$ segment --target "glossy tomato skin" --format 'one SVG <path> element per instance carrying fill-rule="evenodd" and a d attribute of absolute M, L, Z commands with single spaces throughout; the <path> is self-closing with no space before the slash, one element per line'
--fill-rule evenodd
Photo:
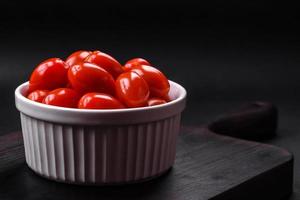
<path fill-rule="evenodd" d="M 63 87 L 67 84 L 68 80 L 67 75 L 68 70 L 68 66 L 65 62 L 58 58 L 51 58 L 46 60 L 37 66 L 32 73 L 30 77 L 29 84 L 29 92 L 31 92 L 37 90 L 52 90 L 56 88 Z"/>
<path fill-rule="evenodd" d="M 34 101 L 42 103 L 43 99 L 46 97 L 49 92 L 48 90 L 36 90 L 32 92 L 26 97 L 29 99 L 33 101 Z"/>
<path fill-rule="evenodd" d="M 68 82 L 66 86 L 66 88 L 68 88 L 72 89 L 72 86 L 70 82 Z"/>
<path fill-rule="evenodd" d="M 109 55 L 99 51 L 94 51 L 87 57 L 85 61 L 91 63 L 95 64 L 101 67 L 111 74 L 115 79 L 122 73 L 124 72 L 120 63 L 115 59 Z"/>
<path fill-rule="evenodd" d="M 80 95 L 75 90 L 67 88 L 59 88 L 49 92 L 47 96 L 44 98 L 43 103 L 45 104 L 63 107 L 76 108 L 79 100 L 80 99 Z"/>
<path fill-rule="evenodd" d="M 77 51 L 71 54 L 66 60 L 67 61 L 65 61 L 68 66 L 73 66 L 73 65 L 82 63 L 92 52 L 90 51 L 78 50 L 80 51 Z"/>
<path fill-rule="evenodd" d="M 166 102 L 164 99 L 158 98 L 150 98 L 149 100 L 148 98 L 147 105 L 149 106 L 153 106 L 163 104 L 167 103 Z"/>
<path fill-rule="evenodd" d="M 79 99 L 78 108 L 81 109 L 119 109 L 124 108 L 124 105 L 118 100 L 112 96 L 107 94 L 101 93 L 88 93 L 81 97 L 80 101 Z"/>
<path fill-rule="evenodd" d="M 151 64 L 146 60 L 142 58 L 135 58 L 133 59 L 132 59 L 126 62 L 123 68 L 126 72 L 131 70 L 134 67 L 141 65 L 146 65 L 151 66 Z"/>
<path fill-rule="evenodd" d="M 147 84 L 145 80 L 135 72 L 127 72 L 122 74 L 117 78 L 116 83 L 116 94 L 119 99 L 120 100 L 128 107 L 139 107 L 147 105 L 147 101 L 149 96 L 149 89 Z"/>
<path fill-rule="evenodd" d="M 113 95 L 115 94 L 115 82 L 113 77 L 105 70 L 97 65 L 90 63 L 83 63 L 72 66 L 69 70 L 68 75 L 68 77 L 69 81 L 73 89 L 77 90 L 78 92 L 82 94 L 90 92 L 96 92 L 105 93 Z"/>
<path fill-rule="evenodd" d="M 159 97 L 154 96 L 150 94 L 149 99 L 153 98 L 157 98 L 162 99 L 167 102 L 173 101 L 172 100 L 169 94 Z"/>
<path fill-rule="evenodd" d="M 169 92 L 170 88 L 170 85 L 168 80 L 164 74 L 162 72 L 155 68 L 147 65 L 141 65 L 139 66 L 135 66 L 131 71 L 135 72 L 141 76 L 146 81 L 148 85 L 150 90 L 151 96 L 155 97 L 159 97 L 163 98 L 167 96 Z"/>

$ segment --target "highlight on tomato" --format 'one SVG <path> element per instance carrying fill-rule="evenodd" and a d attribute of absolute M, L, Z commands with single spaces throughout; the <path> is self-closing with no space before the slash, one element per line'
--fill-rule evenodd
<path fill-rule="evenodd" d="M 48 95 L 44 98 L 43 103 L 45 104 L 63 107 L 76 108 L 80 97 L 79 92 L 78 94 L 75 90 L 67 88 L 58 88 L 48 93 Z"/>
<path fill-rule="evenodd" d="M 116 94 L 117 96 L 126 106 L 131 107 L 138 107 L 145 106 L 147 102 L 150 93 L 149 92 L 149 88 L 147 82 L 140 76 L 136 73 L 132 71 L 121 74 L 116 81 Z"/>
<path fill-rule="evenodd" d="M 153 106 L 163 104 L 167 103 L 166 102 L 164 99 L 158 98 L 149 98 L 147 102 L 148 107 L 149 106 Z"/>
<path fill-rule="evenodd" d="M 118 109 L 125 108 L 125 107 L 119 100 L 112 96 L 104 93 L 88 93 L 81 97 L 80 101 L 79 99 L 78 108 L 83 109 Z"/>
<path fill-rule="evenodd" d="M 134 67 L 142 65 L 146 65 L 151 66 L 151 64 L 146 60 L 142 58 L 136 58 L 132 59 L 126 62 L 123 68 L 125 72 L 126 71 L 129 71 Z"/>
<path fill-rule="evenodd" d="M 160 97 L 162 98 L 168 95 L 170 89 L 170 85 L 168 80 L 164 74 L 162 72 L 155 68 L 150 66 L 145 65 L 141 65 L 139 66 L 135 66 L 131 71 L 135 72 L 141 76 L 147 83 L 149 87 L 151 95 L 152 96 L 156 97 Z"/>
<path fill-rule="evenodd" d="M 71 69 L 70 67 L 68 74 L 68 78 L 72 88 L 73 88 L 77 91 L 82 94 L 89 92 L 96 92 L 105 93 L 113 95 L 115 94 L 115 83 L 114 79 L 111 74 L 110 74 L 104 69 L 97 65 L 90 63 L 83 63 L 72 66 Z"/>
<path fill-rule="evenodd" d="M 109 55 L 105 53 L 98 51 L 93 51 L 85 60 L 85 62 L 87 62 L 95 64 L 104 69 L 108 72 L 116 79 L 120 74 L 124 72 L 121 65 L 116 59 Z"/>
<path fill-rule="evenodd" d="M 68 79 L 67 75 L 68 71 L 68 66 L 64 61 L 59 58 L 50 58 L 41 63 L 35 68 L 30 77 L 29 82 L 29 92 L 31 92 L 37 90 L 52 90 L 57 88 L 64 87 L 68 83 Z"/>
<path fill-rule="evenodd" d="M 80 63 L 84 62 L 84 61 L 92 52 L 90 51 L 80 50 L 78 51 L 77 51 L 73 53 L 67 58 L 65 62 L 66 62 L 67 65 L 72 66 L 76 64 L 80 64 Z"/>
<path fill-rule="evenodd" d="M 78 50 L 69 55 L 65 61 L 59 58 L 50 58 L 39 64 L 33 71 L 29 79 L 29 87 L 27 93 L 27 98 L 33 101 L 49 105 L 82 109 L 118 109 L 160 105 L 171 101 L 169 96 L 170 86 L 168 79 L 161 71 L 156 68 L 147 60 L 143 58 L 136 58 L 128 60 L 123 67 L 118 60 L 107 54 L 99 51 Z"/>
<path fill-rule="evenodd" d="M 42 102 L 47 95 L 48 95 L 49 91 L 47 90 L 36 90 L 32 92 L 26 97 L 29 99 L 33 101 L 34 101 L 42 103 Z"/>

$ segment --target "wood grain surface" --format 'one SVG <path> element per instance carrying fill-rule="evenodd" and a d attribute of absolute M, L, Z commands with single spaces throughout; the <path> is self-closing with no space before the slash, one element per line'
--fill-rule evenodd
<path fill-rule="evenodd" d="M 50 181 L 37 175 L 27 167 L 24 161 L 24 155 L 22 141 L 22 137 L 20 132 L 11 133 L 1 137 L 0 158 L 0 174 L 1 179 L 0 184 L 0 200 L 6 200 L 21 199 L 25 200 L 34 199 L 55 199 L 59 200 L 72 199 L 133 199 L 184 200 L 225 199 L 241 199 L 245 200 L 262 199 L 281 199 L 287 196 L 292 192 L 293 174 L 293 158 L 290 153 L 280 148 L 264 144 L 242 140 L 216 134 L 203 127 L 183 127 L 178 140 L 178 145 L 176 161 L 174 167 L 166 174 L 156 179 L 144 183 L 120 186 L 108 187 L 84 186 L 71 185 Z"/>

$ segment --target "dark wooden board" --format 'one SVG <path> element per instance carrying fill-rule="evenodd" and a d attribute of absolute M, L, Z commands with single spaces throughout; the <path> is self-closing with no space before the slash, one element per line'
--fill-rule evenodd
<path fill-rule="evenodd" d="M 12 133 L 0 137 L 0 199 L 4 200 L 21 199 L 25 200 L 34 199 L 55 199 L 59 200 L 72 199 L 120 199 L 124 200 L 128 199 L 132 200 L 136 199 L 155 200 L 171 200 L 236 199 L 250 200 L 257 199 L 281 199 L 287 196 L 292 192 L 293 178 L 293 158 L 291 154 L 283 149 L 269 145 L 237 139 L 212 133 L 207 128 L 195 127 L 186 127 L 182 129 L 178 142 L 177 156 L 175 165 L 170 171 L 161 177 L 148 182 L 123 186 L 105 187 L 68 185 L 47 180 L 37 175 L 28 168 L 24 161 L 24 156 L 21 133 L 20 132 Z"/>

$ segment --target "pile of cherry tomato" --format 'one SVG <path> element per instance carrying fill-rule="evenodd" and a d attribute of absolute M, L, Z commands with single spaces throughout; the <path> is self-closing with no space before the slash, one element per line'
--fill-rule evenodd
<path fill-rule="evenodd" d="M 99 51 L 76 51 L 69 56 L 65 61 L 59 58 L 51 58 L 46 60 L 37 66 L 32 73 L 29 82 L 29 88 L 28 99 L 45 104 L 64 107 L 84 109 L 112 109 L 129 108 L 158 105 L 163 104 L 169 101 L 168 95 L 170 87 L 168 80 L 162 72 L 155 68 L 146 60 L 142 58 L 135 58 L 130 60 L 123 66 L 115 59 L 109 55 Z"/>

